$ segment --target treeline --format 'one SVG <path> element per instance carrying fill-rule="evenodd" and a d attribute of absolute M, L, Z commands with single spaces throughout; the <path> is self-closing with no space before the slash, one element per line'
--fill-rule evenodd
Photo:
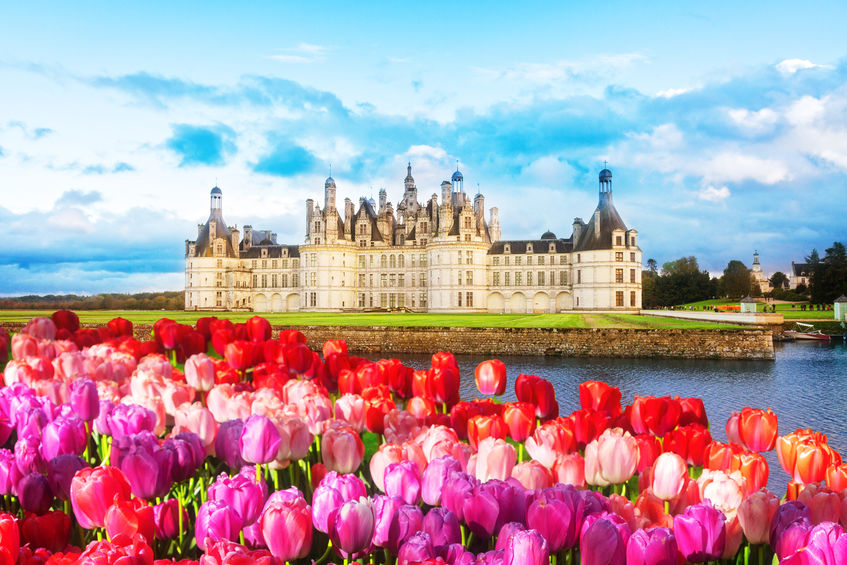
<path fill-rule="evenodd" d="M 25 309 L 50 310 L 68 309 L 73 310 L 184 310 L 184 291 L 171 291 L 169 292 L 152 292 L 132 294 L 120 294 L 114 293 L 83 296 L 70 294 L 64 295 L 31 295 L 16 297 L 0 298 L 0 309 L 6 310 Z"/>
<path fill-rule="evenodd" d="M 847 295 L 847 250 L 842 242 L 834 242 L 832 247 L 825 250 L 825 256 L 821 259 L 817 250 L 813 249 L 806 259 L 810 276 L 808 290 L 811 302 L 817 304 L 832 304 L 834 300 L 843 295 Z"/>

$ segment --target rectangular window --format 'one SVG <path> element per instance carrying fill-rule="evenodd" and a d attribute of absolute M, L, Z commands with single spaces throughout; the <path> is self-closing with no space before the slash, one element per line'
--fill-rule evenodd
<path fill-rule="evenodd" d="M 366 278 L 364 273 L 360 273 L 358 276 L 358 283 L 360 287 L 364 287 L 366 282 Z"/>
<path fill-rule="evenodd" d="M 299 274 L 295 273 L 293 274 L 292 275 L 292 286 L 296 288 L 300 286 L 299 283 Z"/>
<path fill-rule="evenodd" d="M 514 265 L 518 266 L 522 265 L 522 258 L 521 256 L 517 256 L 513 259 L 515 259 Z"/>
<path fill-rule="evenodd" d="M 577 254 L 577 261 L 578 263 L 581 262 L 581 254 Z"/>
<path fill-rule="evenodd" d="M 522 284 L 522 273 L 520 272 L 516 272 L 515 275 L 515 285 L 517 286 L 521 286 Z"/>
<path fill-rule="evenodd" d="M 394 292 L 389 295 L 389 306 L 392 310 L 393 309 L 397 307 L 397 296 Z"/>
<path fill-rule="evenodd" d="M 458 306 L 461 307 L 462 305 L 462 292 L 458 292 L 457 294 Z"/>
<path fill-rule="evenodd" d="M 630 255 L 630 260 L 631 262 L 635 262 L 636 260 L 636 254 L 633 252 L 631 252 Z"/>
<path fill-rule="evenodd" d="M 419 263 L 420 267 L 421 265 L 422 267 L 427 265 L 427 258 L 426 254 L 420 254 Z"/>
<path fill-rule="evenodd" d="M 559 285 L 564 286 L 567 284 L 567 272 L 565 271 L 560 271 L 559 274 Z"/>
<path fill-rule="evenodd" d="M 533 272 L 529 271 L 531 272 L 527 272 L 526 277 L 526 284 L 530 286 L 533 284 Z"/>
<path fill-rule="evenodd" d="M 369 287 L 373 287 L 374 285 L 374 276 L 375 275 L 371 274 L 369 276 Z"/>
<path fill-rule="evenodd" d="M 278 264 L 277 260 L 273 260 L 272 263 L 272 268 L 276 269 Z"/>
<path fill-rule="evenodd" d="M 222 307 L 222 291 L 221 293 L 220 291 L 216 293 L 216 306 L 220 307 L 221 305 Z"/>
<path fill-rule="evenodd" d="M 457 279 L 458 279 L 457 283 L 460 287 L 462 284 L 462 274 L 463 273 L 459 272 L 457 274 Z"/>
<path fill-rule="evenodd" d="M 252 260 L 252 266 L 253 268 L 257 268 L 258 263 L 256 259 Z"/>
<path fill-rule="evenodd" d="M 387 280 L 387 274 L 383 273 L 380 276 L 380 286 L 385 289 L 388 285 Z"/>
<path fill-rule="evenodd" d="M 313 307 L 315 307 L 317 302 L 316 296 L 316 292 L 311 292 L 310 295 L 310 305 Z"/>
<path fill-rule="evenodd" d="M 636 270 L 634 269 L 630 269 L 630 283 L 636 283 Z"/>
<path fill-rule="evenodd" d="M 380 297 L 380 305 L 382 308 L 386 308 L 388 304 L 388 298 L 387 294 L 381 292 Z"/>
<path fill-rule="evenodd" d="M 397 295 L 397 304 L 399 308 L 404 308 L 405 306 L 405 294 L 401 294 L 403 293 Z"/>
<path fill-rule="evenodd" d="M 624 261 L 623 260 L 623 252 L 615 252 L 615 261 L 620 262 Z"/>
<path fill-rule="evenodd" d="M 473 264 L 473 252 L 469 250 L 467 251 L 466 252 L 466 264 Z"/>
<path fill-rule="evenodd" d="M 422 309 L 427 307 L 427 294 L 425 293 L 421 293 L 419 297 L 419 305 Z"/>
<path fill-rule="evenodd" d="M 577 273 L 577 284 L 581 284 L 581 270 L 578 270 Z"/>
<path fill-rule="evenodd" d="M 545 274 L 543 271 L 538 273 L 538 278 L 537 282 L 539 286 L 544 286 L 545 282 Z"/>
<path fill-rule="evenodd" d="M 398 277 L 398 286 L 402 288 L 406 287 L 405 286 L 405 275 L 403 274 L 399 274 Z"/>
<path fill-rule="evenodd" d="M 267 268 L 267 260 L 263 259 L 262 262 L 262 268 Z"/>
<path fill-rule="evenodd" d="M 311 274 L 311 286 L 313 286 L 313 287 L 317 285 L 316 274 L 317 273 L 313 272 Z"/>
<path fill-rule="evenodd" d="M 420 273 L 419 280 L 420 284 L 419 285 L 421 288 L 426 287 L 426 273 Z"/>
<path fill-rule="evenodd" d="M 465 295 L 466 301 L 466 307 L 473 307 L 473 293 L 471 292 L 466 292 L 466 297 Z"/>
<path fill-rule="evenodd" d="M 473 271 L 467 271 L 466 274 L 466 285 L 469 286 L 473 285 Z"/>
<path fill-rule="evenodd" d="M 619 307 L 623 307 L 624 305 L 624 295 L 623 291 L 616 291 L 616 306 Z"/>
<path fill-rule="evenodd" d="M 615 272 L 615 282 L 618 283 L 623 283 L 623 269 L 616 269 Z"/>
<path fill-rule="evenodd" d="M 288 260 L 286 259 L 282 259 L 282 268 L 288 268 Z"/>
<path fill-rule="evenodd" d="M 410 261 L 411 267 L 415 267 L 416 263 L 416 256 L 415 254 L 411 254 L 410 257 Z"/>
<path fill-rule="evenodd" d="M 396 276 L 393 272 L 389 276 L 389 286 L 391 287 L 395 287 L 397 283 Z"/>
<path fill-rule="evenodd" d="M 636 292 L 632 291 L 630 293 L 630 305 L 631 307 L 635 307 L 636 305 Z"/>
<path fill-rule="evenodd" d="M 299 268 L 299 259 L 296 259 L 296 258 L 292 260 L 292 268 L 296 269 Z"/>
<path fill-rule="evenodd" d="M 267 275 L 262 274 L 262 287 L 265 288 L 267 287 Z"/>
<path fill-rule="evenodd" d="M 509 266 L 510 264 L 510 257 L 506 256 L 508 257 L 504 257 L 504 264 L 505 266 Z"/>
<path fill-rule="evenodd" d="M 221 271 L 220 273 L 219 271 L 217 274 L 216 272 L 216 278 L 219 280 L 223 279 Z"/>
<path fill-rule="evenodd" d="M 498 257 L 494 257 L 493 260 L 493 265 L 495 266 L 499 266 L 500 262 L 500 258 Z"/>
<path fill-rule="evenodd" d="M 358 305 L 360 308 L 364 308 L 366 304 L 366 300 L 365 295 L 364 293 L 359 293 L 358 298 Z"/>
<path fill-rule="evenodd" d="M 258 286 L 258 275 L 254 274 L 253 277 L 253 288 L 257 288 Z"/>
<path fill-rule="evenodd" d="M 216 261 L 216 267 L 218 268 L 222 268 L 222 261 L 223 260 L 219 259 L 217 260 Z"/>
<path fill-rule="evenodd" d="M 374 306 L 374 301 L 373 294 L 370 294 L 369 297 L 369 307 L 373 308 L 372 307 Z"/>
<path fill-rule="evenodd" d="M 621 246 L 619 245 L 623 245 L 622 236 L 616 236 L 616 245 Z"/>
<path fill-rule="evenodd" d="M 528 255 L 526 264 L 528 265 L 532 265 L 533 263 L 533 257 Z"/>
<path fill-rule="evenodd" d="M 312 267 L 316 267 L 317 265 L 317 253 L 312 253 L 311 256 L 311 265 Z"/>
<path fill-rule="evenodd" d="M 492 275 L 492 282 L 493 286 L 499 286 L 500 284 L 500 273 L 495 271 Z"/>
<path fill-rule="evenodd" d="M 277 287 L 278 285 L 278 275 L 274 274 L 272 276 L 272 285 L 273 287 Z"/>
<path fill-rule="evenodd" d="M 365 268 L 366 266 L 366 261 L 364 256 L 359 256 L 358 260 L 358 264 L 359 268 Z"/>
<path fill-rule="evenodd" d="M 504 275 L 504 284 L 505 286 L 509 286 L 510 284 L 510 272 L 505 272 Z"/>
<path fill-rule="evenodd" d="M 288 275 L 286 274 L 282 274 L 281 277 L 281 286 L 284 287 L 288 287 Z"/>
<path fill-rule="evenodd" d="M 539 256 L 537 261 L 538 265 L 544 265 L 545 263 L 545 257 L 543 256 Z"/>

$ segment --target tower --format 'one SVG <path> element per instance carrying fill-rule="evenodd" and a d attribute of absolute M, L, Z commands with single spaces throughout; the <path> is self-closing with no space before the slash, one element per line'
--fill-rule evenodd
<path fill-rule="evenodd" d="M 331 176 L 326 179 L 325 184 L 325 203 L 324 210 L 334 210 L 335 208 L 336 184 L 333 178 Z"/>
<path fill-rule="evenodd" d="M 211 191 L 210 196 L 210 212 L 214 213 L 215 210 L 222 210 L 222 192 L 219 187 L 215 186 Z"/>
<path fill-rule="evenodd" d="M 607 168 L 605 168 L 599 172 L 599 190 L 601 202 L 604 198 L 610 200 L 612 192 L 612 172 Z"/>
<path fill-rule="evenodd" d="M 457 169 L 453 174 L 451 178 L 452 185 L 452 189 L 453 193 L 463 193 L 463 176 L 458 167 L 458 160 L 457 162 Z"/>

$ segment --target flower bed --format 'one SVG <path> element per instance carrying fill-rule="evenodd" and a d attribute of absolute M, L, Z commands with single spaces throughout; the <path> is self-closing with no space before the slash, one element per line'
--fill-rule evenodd
<path fill-rule="evenodd" d="M 474 377 L 482 399 L 459 398 L 460 371 L 451 353 L 435 353 L 430 370 L 413 370 L 394 358 L 373 362 L 349 354 L 343 340 L 326 341 L 320 355 L 308 347 L 305 335 L 289 329 L 273 340 L 269 323 L 257 316 L 242 324 L 207 317 L 190 326 L 163 319 L 155 323 L 152 341 L 136 341 L 131 323 L 118 318 L 98 329 L 81 329 L 75 313 L 60 310 L 50 318 L 36 318 L 13 337 L 0 327 L 0 365 L 5 364 L 0 406 L 0 563 L 317 563 L 482 564 L 735 562 L 844 563 L 847 559 L 847 468 L 822 434 L 804 429 L 780 436 L 774 412 L 746 406 L 726 422 L 728 443 L 713 442 L 703 403 L 699 398 L 638 397 L 622 407 L 620 390 L 595 380 L 579 385 L 580 410 L 561 416 L 552 384 L 535 375 L 519 375 L 512 381 L 518 402 L 498 402 L 507 387 L 507 366 L 494 359 L 478 365 Z M 761 453 L 774 449 L 791 480 L 783 500 L 766 489 L 769 467 Z"/>

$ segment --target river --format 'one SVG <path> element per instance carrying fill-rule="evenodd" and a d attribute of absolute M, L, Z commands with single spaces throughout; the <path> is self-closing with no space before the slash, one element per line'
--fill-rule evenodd
<path fill-rule="evenodd" d="M 800 428 L 811 428 L 827 435 L 831 446 L 847 457 L 847 346 L 839 342 L 831 344 L 787 342 L 775 344 L 776 359 L 772 361 L 748 361 L 517 357 L 499 357 L 507 366 L 509 386 L 503 400 L 514 400 L 514 378 L 521 373 L 536 374 L 554 383 L 561 414 L 566 415 L 579 408 L 578 385 L 585 380 L 602 380 L 621 389 L 623 403 L 630 403 L 635 395 L 663 395 L 696 396 L 703 399 L 711 425 L 713 439 L 726 442 L 725 425 L 730 413 L 746 407 L 771 408 L 778 416 L 780 433 L 785 434 Z M 474 384 L 473 371 L 479 362 L 490 357 L 457 355 L 462 377 L 461 393 L 463 400 L 480 396 Z M 781 495 L 785 493 L 788 476 L 780 467 L 775 450 L 766 454 L 770 469 L 769 488 Z M 430 357 L 423 355 L 398 355 L 404 362 L 418 369 L 429 367 Z"/>

